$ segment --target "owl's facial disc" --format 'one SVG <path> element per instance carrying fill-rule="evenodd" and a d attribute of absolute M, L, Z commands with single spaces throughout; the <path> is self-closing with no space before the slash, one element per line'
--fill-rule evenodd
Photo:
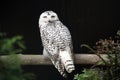
<path fill-rule="evenodd" d="M 46 23 L 52 23 L 56 21 L 57 19 L 58 21 L 58 17 L 56 13 L 52 11 L 47 11 L 43 13 L 42 13 L 40 17 L 40 21 L 41 20 Z"/>

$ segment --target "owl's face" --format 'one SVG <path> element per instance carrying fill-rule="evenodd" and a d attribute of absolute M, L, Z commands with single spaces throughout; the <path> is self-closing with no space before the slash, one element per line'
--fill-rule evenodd
<path fill-rule="evenodd" d="M 55 12 L 51 11 L 47 11 L 43 12 L 40 16 L 39 22 L 40 24 L 43 23 L 52 23 L 58 20 L 59 20 L 57 14 Z"/>

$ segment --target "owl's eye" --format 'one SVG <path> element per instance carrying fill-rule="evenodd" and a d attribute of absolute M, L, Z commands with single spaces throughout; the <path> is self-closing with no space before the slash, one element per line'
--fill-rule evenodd
<path fill-rule="evenodd" d="M 47 18 L 47 16 L 43 16 L 43 18 Z"/>
<path fill-rule="evenodd" d="M 52 17 L 51 15 L 51 18 L 55 18 L 54 14 Z"/>

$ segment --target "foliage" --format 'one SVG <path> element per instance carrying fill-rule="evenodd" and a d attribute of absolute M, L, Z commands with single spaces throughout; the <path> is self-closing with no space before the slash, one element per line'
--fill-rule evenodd
<path fill-rule="evenodd" d="M 82 74 L 77 74 L 75 75 L 74 80 L 101 80 L 101 75 L 99 75 L 99 73 L 97 69 L 84 69 Z"/>
<path fill-rule="evenodd" d="M 25 48 L 24 44 L 23 46 L 24 42 L 22 40 L 22 36 L 15 36 L 11 38 L 8 38 L 4 36 L 7 34 L 3 33 L 3 35 L 1 32 L 0 36 L 1 34 L 0 39 L 0 54 L 5 54 L 3 55 L 8 54 L 14 54 L 21 53 Z"/>
<path fill-rule="evenodd" d="M 103 79 L 101 80 L 120 80 L 120 75 L 119 77 L 120 73 L 119 74 L 120 70 L 120 31 L 118 31 L 117 34 L 113 40 L 112 38 L 106 39 L 100 39 L 97 43 L 96 41 L 96 46 L 95 46 L 92 48 L 89 46 L 85 44 L 82 45 L 82 47 L 86 47 L 86 48 L 90 49 L 90 51 L 96 54 L 102 61 L 103 62 L 99 62 L 91 67 L 91 68 L 87 70 L 85 70 L 87 71 L 82 73 L 84 74 L 75 75 L 75 80 L 99 80 Z M 91 69 L 93 69 L 97 66 L 95 65 L 100 65 L 98 64 L 103 64 L 107 67 L 104 67 L 104 69 L 99 67 L 99 70 L 97 70 L 103 72 L 101 73 L 103 74 L 99 73 L 95 75 L 97 76 L 101 75 L 101 79 L 98 78 L 99 79 L 94 79 L 94 77 L 91 78 L 93 79 L 91 79 L 90 75 L 92 74 L 88 72 L 92 70 Z M 107 54 L 107 59 L 108 59 L 107 61 L 102 58 L 100 54 Z M 87 76 L 89 79 L 82 78 L 87 75 L 86 74 L 87 72 L 89 76 Z"/>
<path fill-rule="evenodd" d="M 34 76 L 33 75 L 32 73 L 23 73 L 21 66 L 21 61 L 17 54 L 20 53 L 22 53 L 25 48 L 24 43 L 21 36 L 15 36 L 11 38 L 7 38 L 5 33 L 0 33 L 0 55 L 7 55 L 7 59 L 3 60 L 0 60 L 0 80 L 34 80 L 34 78 L 30 76 Z"/>

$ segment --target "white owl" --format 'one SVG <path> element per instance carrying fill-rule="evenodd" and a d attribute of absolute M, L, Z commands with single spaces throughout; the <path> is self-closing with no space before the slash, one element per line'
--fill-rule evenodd
<path fill-rule="evenodd" d="M 70 33 L 67 27 L 61 23 L 61 22 L 58 17 L 56 13 L 52 11 L 47 11 L 43 12 L 40 16 L 39 21 L 39 25 L 41 37 L 44 49 L 43 52 L 44 55 L 49 57 L 50 58 L 52 62 L 58 70 L 63 77 L 64 77 L 68 76 L 66 74 L 66 70 L 69 74 L 70 73 L 74 70 L 75 70 L 74 62 L 73 60 L 72 47 L 73 49 L 72 44 L 72 42 Z"/>

